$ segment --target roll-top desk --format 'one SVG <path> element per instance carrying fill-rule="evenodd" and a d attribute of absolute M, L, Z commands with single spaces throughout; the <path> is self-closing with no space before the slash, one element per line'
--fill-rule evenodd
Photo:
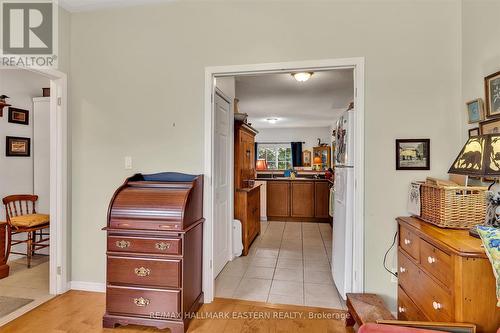
<path fill-rule="evenodd" d="M 112 328 L 118 325 L 136 324 L 156 327 L 160 329 L 170 328 L 173 333 L 185 332 L 192 314 L 197 311 L 203 302 L 202 283 L 202 271 L 203 177 L 176 173 L 163 173 L 150 175 L 137 174 L 129 178 L 125 182 L 114 194 L 108 209 L 107 238 L 107 267 L 106 312 L 103 318 L 103 327 Z"/>

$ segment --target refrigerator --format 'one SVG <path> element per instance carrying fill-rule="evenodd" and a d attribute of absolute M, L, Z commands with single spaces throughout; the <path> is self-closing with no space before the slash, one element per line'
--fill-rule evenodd
<path fill-rule="evenodd" d="M 354 188 L 354 110 L 352 109 L 343 113 L 337 122 L 336 131 L 335 174 L 334 190 L 335 194 L 334 201 L 332 261 L 332 273 L 334 282 L 341 296 L 346 300 L 346 293 L 352 292 L 353 250 Z"/>

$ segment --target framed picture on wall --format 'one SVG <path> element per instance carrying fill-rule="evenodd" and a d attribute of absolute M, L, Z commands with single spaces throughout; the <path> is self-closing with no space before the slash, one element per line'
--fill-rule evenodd
<path fill-rule="evenodd" d="M 467 107 L 468 117 L 468 122 L 471 123 L 477 123 L 484 120 L 485 119 L 484 114 L 484 110 L 483 103 L 482 99 L 478 98 L 478 99 L 473 100 L 466 103 Z"/>
<path fill-rule="evenodd" d="M 430 170 L 430 139 L 396 139 L 396 170 Z"/>
<path fill-rule="evenodd" d="M 469 137 L 479 136 L 480 134 L 480 130 L 478 127 L 476 128 L 469 129 Z"/>
<path fill-rule="evenodd" d="M 8 113 L 8 122 L 13 123 L 27 125 L 29 125 L 29 112 L 30 111 L 21 109 L 10 107 L 9 106 Z"/>
<path fill-rule="evenodd" d="M 486 109 L 486 116 L 489 118 L 496 117 L 500 117 L 500 71 L 485 77 L 484 82 L 485 87 Z"/>
<path fill-rule="evenodd" d="M 480 125 L 480 133 L 483 134 L 500 134 L 500 118 L 498 119 L 493 119 L 481 122 Z"/>
<path fill-rule="evenodd" d="M 311 151 L 307 150 L 304 150 L 303 153 L 303 166 L 306 167 L 311 167 Z"/>
<path fill-rule="evenodd" d="M 30 157 L 30 143 L 31 139 L 29 138 L 19 137 L 15 137 L 7 136 L 6 139 L 6 156 Z"/>

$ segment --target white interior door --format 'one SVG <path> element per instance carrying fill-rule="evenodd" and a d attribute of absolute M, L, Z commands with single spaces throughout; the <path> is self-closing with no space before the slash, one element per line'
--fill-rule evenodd
<path fill-rule="evenodd" d="M 231 150 L 231 137 L 230 133 L 231 129 L 230 125 L 233 117 L 230 107 L 231 103 L 221 92 L 217 90 L 214 99 L 215 130 L 214 145 L 214 181 L 215 203 L 214 226 L 214 258 L 213 262 L 214 272 L 214 277 L 218 275 L 228 261 L 231 255 L 230 246 L 230 233 L 232 216 L 230 210 L 230 201 L 231 171 L 230 158 L 229 154 Z"/>

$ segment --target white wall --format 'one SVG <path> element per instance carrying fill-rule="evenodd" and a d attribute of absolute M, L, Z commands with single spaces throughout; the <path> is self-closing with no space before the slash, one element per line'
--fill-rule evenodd
<path fill-rule="evenodd" d="M 326 143 L 331 146 L 331 133 L 329 127 L 303 127 L 299 128 L 264 128 L 258 129 L 259 132 L 256 136 L 256 142 L 305 142 L 302 147 L 303 150 L 308 150 L 312 152 L 314 147 L 318 146 L 318 138 L 320 138 L 322 143 Z"/>
<path fill-rule="evenodd" d="M 382 267 L 382 259 L 396 229 L 395 217 L 406 214 L 406 196 L 410 181 L 428 176 L 445 177 L 460 144 L 461 122 L 456 113 L 463 110 L 460 100 L 460 2 L 453 0 L 357 0 L 305 1 L 290 2 L 180 2 L 73 14 L 71 18 L 70 105 L 72 158 L 72 280 L 104 283 L 105 279 L 105 231 L 107 206 L 114 191 L 132 171 L 123 169 L 124 155 L 134 156 L 134 171 L 153 172 L 168 170 L 199 173 L 203 172 L 204 122 L 203 115 L 204 75 L 206 66 L 261 63 L 349 57 L 366 57 L 366 102 L 365 269 L 366 292 L 380 293 L 393 308 L 398 290 Z M 396 138 L 431 138 L 431 172 L 395 171 L 394 151 Z"/>

